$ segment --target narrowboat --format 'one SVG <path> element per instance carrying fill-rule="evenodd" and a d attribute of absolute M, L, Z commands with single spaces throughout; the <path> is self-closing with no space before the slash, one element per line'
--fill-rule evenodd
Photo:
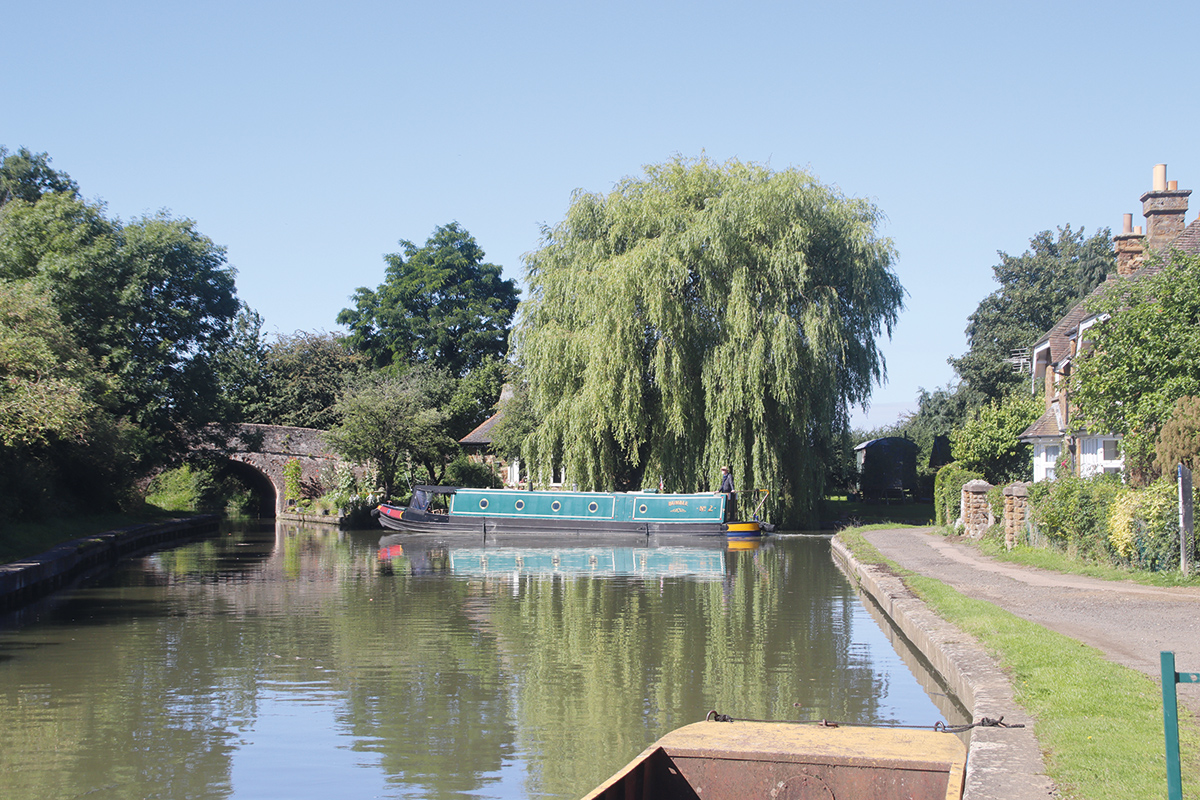
<path fill-rule="evenodd" d="M 376 512 L 383 528 L 408 533 L 475 533 L 512 532 L 559 535 L 624 534 L 667 534 L 757 536 L 770 529 L 756 519 L 745 521 L 726 521 L 726 496 L 719 494 L 672 494 L 649 492 L 585 492 L 485 489 L 439 486 L 416 486 L 409 506 L 379 505 Z"/>
<path fill-rule="evenodd" d="M 706 721 L 691 724 L 665 735 L 583 799 L 608 800 L 651 797 L 666 800 L 743 800 L 747 798 L 841 798 L 855 800 L 961 800 L 965 775 L 966 747 L 956 735 L 928 730 L 817 725 L 813 724 Z"/>

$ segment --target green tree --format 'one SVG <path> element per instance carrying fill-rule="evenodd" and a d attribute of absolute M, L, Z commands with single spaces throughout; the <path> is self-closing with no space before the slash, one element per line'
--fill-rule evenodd
<path fill-rule="evenodd" d="M 386 279 L 377 289 L 359 288 L 352 297 L 356 306 L 341 310 L 336 321 L 349 327 L 351 345 L 379 367 L 395 364 L 425 364 L 446 369 L 456 376 L 464 375 L 489 357 L 499 357 L 506 352 L 509 325 L 517 305 L 518 293 L 514 280 L 501 280 L 501 267 L 483 261 L 484 252 L 469 233 L 455 222 L 437 228 L 422 248 L 407 240 L 399 241 L 403 252 L 386 255 Z"/>
<path fill-rule="evenodd" d="M 457 440 L 465 436 L 496 412 L 496 405 L 505 382 L 506 366 L 503 360 L 497 357 L 491 357 L 482 361 L 464 377 L 455 381 L 453 391 L 444 407 L 448 434 Z"/>
<path fill-rule="evenodd" d="M 313 428 L 327 430 L 338 422 L 335 406 L 348 380 L 363 368 L 364 356 L 352 351 L 343 335 L 336 333 L 298 331 L 290 335 L 281 335 L 266 347 L 263 364 L 265 387 L 261 401 L 252 410 L 249 418 L 255 422 Z"/>
<path fill-rule="evenodd" d="M 622 182 L 608 195 L 576 192 L 563 222 L 544 230 L 541 248 L 526 257 L 527 300 L 523 303 L 515 335 L 537 425 L 522 453 L 543 476 L 560 464 L 582 488 L 603 489 L 641 485 L 644 474 L 663 478 L 669 490 L 710 489 L 721 464 L 730 463 L 739 489 L 771 489 L 776 520 L 798 524 L 812 520 L 836 433 L 846 427 L 848 404 L 865 402 L 885 368 L 875 340 L 884 328 L 891 334 L 904 293 L 891 267 L 895 256 L 891 241 L 877 234 L 881 213 L 867 201 L 846 197 L 798 169 L 775 172 L 759 165 L 676 158 Z"/>
<path fill-rule="evenodd" d="M 1180 463 L 1193 470 L 1200 466 L 1200 461 L 1197 457 L 1200 453 L 1200 397 L 1191 396 L 1178 398 L 1169 418 L 1163 425 L 1155 447 L 1155 465 L 1161 474 L 1168 475 Z"/>
<path fill-rule="evenodd" d="M 102 405 L 110 379 L 99 373 L 85 351 L 77 346 L 47 295 L 28 280 L 0 282 L 0 516 L 7 518 L 38 517 L 51 510 L 82 503 L 95 510 L 112 509 L 128 496 L 132 476 L 122 455 L 127 434 Z"/>
<path fill-rule="evenodd" d="M 107 402 L 117 416 L 131 420 L 146 434 L 145 457 L 161 458 L 179 447 L 187 433 L 221 415 L 221 385 L 214 372 L 213 357 L 229 338 L 240 305 L 235 294 L 233 270 L 226 265 L 224 250 L 196 230 L 194 222 L 160 213 L 124 224 L 106 219 L 100 206 L 87 203 L 66 192 L 48 192 L 34 202 L 13 198 L 0 211 L 0 280 L 31 280 L 51 298 L 60 316 L 101 371 L 115 378 Z"/>
<path fill-rule="evenodd" d="M 88 431 L 88 418 L 97 409 L 94 387 L 96 381 L 87 355 L 76 345 L 46 296 L 36 291 L 28 280 L 0 284 L 0 448 L 38 448 L 54 439 L 84 440 Z"/>
<path fill-rule="evenodd" d="M 1087 331 L 1091 341 L 1085 343 L 1083 357 L 1077 359 L 1072 382 L 1072 397 L 1078 408 L 1078 415 L 1092 430 L 1121 434 L 1126 467 L 1140 482 L 1158 474 L 1152 461 L 1155 443 L 1178 398 L 1200 394 L 1200 266 L 1200 256 L 1174 252 L 1169 263 L 1155 262 L 1162 270 L 1142 278 L 1119 281 L 1094 302 L 1092 310 L 1105 316 Z"/>
<path fill-rule="evenodd" d="M 962 357 L 949 360 L 961 379 L 972 406 L 988 400 L 999 400 L 1028 377 L 1014 371 L 1008 360 L 1013 350 L 1029 347 L 1058 322 L 1072 306 L 1098 286 L 1115 266 L 1110 230 L 1102 228 L 1085 240 L 1083 227 L 1075 231 L 1069 225 L 1058 228 L 1057 237 L 1050 231 L 1042 231 L 1030 240 L 1030 249 L 1017 258 L 999 250 L 1000 263 L 992 268 L 994 277 L 1001 287 L 983 299 L 970 317 L 966 331 L 969 349 Z"/>
<path fill-rule="evenodd" d="M 49 165 L 51 160 L 46 152 L 34 154 L 23 146 L 11 155 L 4 146 L 0 146 L 0 207 L 13 199 L 20 199 L 32 203 L 48 192 L 60 192 L 76 197 L 78 193 L 78 185 L 65 173 L 54 170 Z"/>
<path fill-rule="evenodd" d="M 220 389 L 221 407 L 216 420 L 224 422 L 250 422 L 255 412 L 265 402 L 267 395 L 265 364 L 268 350 L 262 332 L 263 319 L 258 313 L 241 302 L 240 309 L 231 327 L 229 336 L 212 354 L 212 368 Z"/>
<path fill-rule="evenodd" d="M 1029 445 L 1018 440 L 1021 433 L 1041 415 L 1044 405 L 1036 396 L 1021 392 L 1016 392 L 1000 401 L 993 401 L 974 410 L 963 426 L 950 434 L 953 457 L 962 468 L 981 472 L 986 480 L 994 485 L 1000 485 L 1015 481 L 1030 480 L 1032 476 L 1032 464 Z"/>
<path fill-rule="evenodd" d="M 337 403 L 334 410 L 340 420 L 326 435 L 326 439 L 335 452 L 350 460 L 375 465 L 384 497 L 395 496 L 405 473 L 411 474 L 413 465 L 422 465 L 432 482 L 440 482 L 444 477 L 448 461 L 460 452 L 457 441 L 445 432 L 446 417 L 442 407 L 453 393 L 453 381 L 445 372 L 422 367 L 399 376 L 386 372 L 366 373 L 352 382 Z"/>

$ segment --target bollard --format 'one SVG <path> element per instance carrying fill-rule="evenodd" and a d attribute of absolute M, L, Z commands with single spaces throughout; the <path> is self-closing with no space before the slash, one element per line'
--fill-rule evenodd
<path fill-rule="evenodd" d="M 1160 651 L 1164 713 L 1164 730 L 1166 753 L 1168 800 L 1182 800 L 1181 761 L 1178 726 L 1178 710 L 1176 686 L 1179 683 L 1200 683 L 1200 673 L 1180 673 L 1175 670 L 1175 655 L 1173 651 Z"/>

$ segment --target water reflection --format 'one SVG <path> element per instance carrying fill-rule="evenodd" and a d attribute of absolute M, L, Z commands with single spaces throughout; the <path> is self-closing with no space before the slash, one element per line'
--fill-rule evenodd
<path fill-rule="evenodd" d="M 659 736 L 714 709 L 746 719 L 828 718 L 854 722 L 930 723 L 941 718 L 832 563 L 823 540 L 769 540 L 758 549 L 729 549 L 721 539 L 692 543 L 583 543 L 579 548 L 460 539 L 380 539 L 380 534 L 281 525 L 274 529 L 231 529 L 214 538 L 128 563 L 104 582 L 63 597 L 32 623 L 0 633 L 0 778 L 6 797 L 329 797 L 579 797 Z"/>

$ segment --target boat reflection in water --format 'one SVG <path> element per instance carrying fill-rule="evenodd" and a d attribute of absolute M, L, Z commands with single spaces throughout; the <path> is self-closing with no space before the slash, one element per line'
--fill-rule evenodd
<path fill-rule="evenodd" d="M 722 580 L 726 574 L 725 550 L 712 545 L 706 547 L 661 545 L 654 541 L 640 546 L 614 546 L 583 541 L 571 546 L 556 545 L 524 546 L 480 546 L 479 537 L 425 537 L 410 535 L 389 535 L 380 540 L 378 557 L 385 569 L 419 574 L 444 571 L 459 575 L 482 576 L 511 576 L 515 575 L 585 577 L 635 577 L 645 578 L 684 577 L 701 580 Z M 735 549 L 735 542 L 730 540 L 730 550 Z"/>

